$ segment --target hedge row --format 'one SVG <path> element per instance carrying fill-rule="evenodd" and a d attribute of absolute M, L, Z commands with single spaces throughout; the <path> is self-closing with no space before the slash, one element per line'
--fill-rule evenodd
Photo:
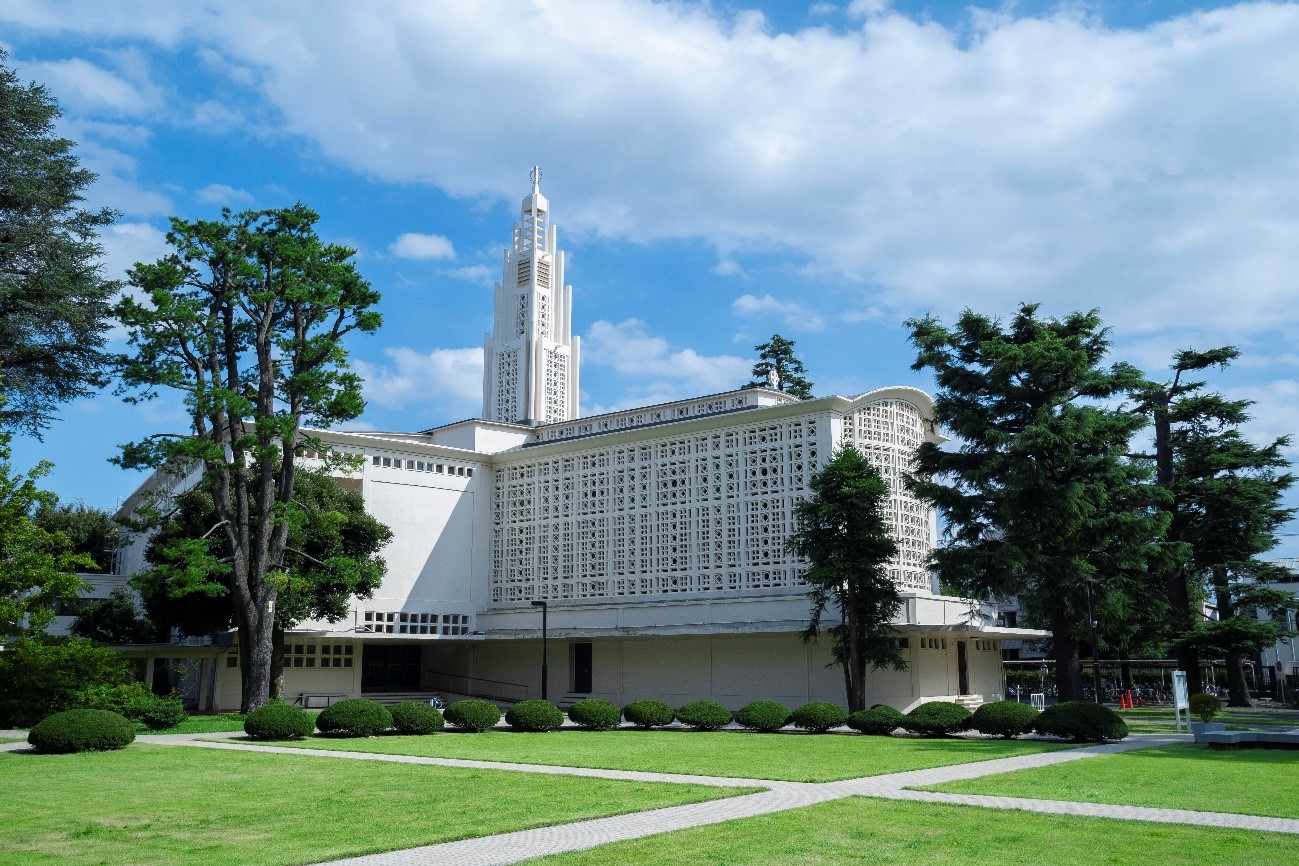
<path fill-rule="evenodd" d="M 734 720 L 751 731 L 775 731 L 788 724 L 817 734 L 845 724 L 863 734 L 888 735 L 898 728 L 925 736 L 947 736 L 966 729 L 1008 739 L 1032 731 L 1078 741 L 1097 742 L 1124 739 L 1129 731 L 1120 716 L 1103 706 L 1088 702 L 1064 702 L 1039 713 L 1025 705 L 1007 701 L 984 704 L 973 714 L 958 704 L 937 701 L 921 704 L 905 715 L 883 704 L 849 715 L 838 704 L 812 702 L 790 712 L 774 701 L 754 701 L 733 714 L 716 701 L 693 701 L 676 710 L 659 701 L 637 701 L 622 708 L 603 700 L 585 700 L 574 704 L 569 717 L 581 727 L 595 730 L 616 727 L 623 717 L 639 728 L 650 729 L 670 724 L 674 719 L 695 730 L 717 730 Z M 313 727 L 328 735 L 344 737 L 371 737 L 391 729 L 401 734 L 428 734 L 442 729 L 445 721 L 464 731 L 478 732 L 494 728 L 502 715 L 493 703 L 474 699 L 458 701 L 447 707 L 444 715 L 425 703 L 409 702 L 388 709 L 369 699 L 348 699 L 325 708 L 314 721 L 305 710 L 275 701 L 249 714 L 243 727 L 250 738 L 264 740 L 300 739 L 311 734 Z M 123 748 L 135 738 L 130 720 L 115 712 L 97 709 L 76 709 L 52 715 L 33 728 L 28 741 L 42 752 L 74 752 Z M 516 731 L 546 732 L 561 727 L 565 715 L 549 700 L 518 701 L 505 715 L 506 722 Z"/>

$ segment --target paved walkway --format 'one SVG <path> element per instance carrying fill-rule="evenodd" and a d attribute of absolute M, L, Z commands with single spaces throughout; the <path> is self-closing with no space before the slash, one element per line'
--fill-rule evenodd
<path fill-rule="evenodd" d="M 315 755 L 332 758 L 475 768 L 627 780 L 697 784 L 724 787 L 762 787 L 764 791 L 716 800 L 338 860 L 316 866 L 420 866 L 452 862 L 462 866 L 501 866 L 552 854 L 588 849 L 603 844 L 782 811 L 853 796 L 975 806 L 1053 814 L 1242 829 L 1299 834 L 1299 820 L 1232 814 L 994 796 L 955 794 L 908 790 L 913 787 L 927 786 L 1188 741 L 1189 737 L 1174 735 L 1134 735 L 1123 742 L 824 783 L 808 783 L 536 765 L 339 751 L 213 741 L 242 736 L 240 733 L 188 735 L 141 735 L 141 741 L 174 746 Z M 27 748 L 25 742 L 0 745 L 3 750 Z"/>

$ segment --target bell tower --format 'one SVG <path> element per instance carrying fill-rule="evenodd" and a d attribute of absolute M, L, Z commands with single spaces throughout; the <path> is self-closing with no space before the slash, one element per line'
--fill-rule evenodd
<path fill-rule="evenodd" d="M 564 284 L 564 253 L 557 248 L 557 229 L 551 222 L 548 201 L 540 191 L 541 169 L 533 166 L 531 193 L 523 198 L 519 221 L 514 227 L 512 247 L 504 252 L 502 280 L 495 285 L 493 331 L 484 338 L 484 419 L 534 425 L 566 421 L 578 417 L 579 339 L 571 334 L 571 286 Z"/>

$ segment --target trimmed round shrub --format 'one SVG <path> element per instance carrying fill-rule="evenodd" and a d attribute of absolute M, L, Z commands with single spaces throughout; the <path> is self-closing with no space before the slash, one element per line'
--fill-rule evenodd
<path fill-rule="evenodd" d="M 1031 731 L 1040 713 L 1031 706 L 1014 701 L 998 701 L 984 704 L 977 708 L 967 723 L 967 728 L 988 735 L 1010 739 Z"/>
<path fill-rule="evenodd" d="M 1106 740 L 1120 740 L 1128 736 L 1128 729 L 1124 721 L 1117 713 L 1102 705 L 1086 701 L 1071 701 L 1056 704 L 1045 709 L 1035 722 L 1034 729 L 1040 734 L 1087 742 L 1102 742 Z"/>
<path fill-rule="evenodd" d="M 506 713 L 505 718 L 507 724 L 516 731 L 535 732 L 547 732 L 561 727 L 564 721 L 564 715 L 555 704 L 547 700 L 526 700 L 515 703 Z"/>
<path fill-rule="evenodd" d="M 671 724 L 675 717 L 673 709 L 664 702 L 653 700 L 643 700 L 630 703 L 623 707 L 622 713 L 628 722 L 640 728 L 647 729 L 665 726 Z"/>
<path fill-rule="evenodd" d="M 603 699 L 586 699 L 573 703 L 568 712 L 568 717 L 572 722 L 585 729 L 596 730 L 614 728 L 621 724 L 622 712 L 617 705 Z"/>
<path fill-rule="evenodd" d="M 392 727 L 392 715 L 387 709 L 373 700 L 362 698 L 341 700 L 323 709 L 316 718 L 316 726 L 321 732 L 341 737 L 367 737 L 374 736 Z"/>
<path fill-rule="evenodd" d="M 964 707 L 955 703 L 940 701 L 931 701 L 919 705 L 904 716 L 901 727 L 910 732 L 930 736 L 947 736 L 961 729 L 973 715 Z"/>
<path fill-rule="evenodd" d="M 769 732 L 778 730 L 789 723 L 790 711 L 782 705 L 773 701 L 760 700 L 749 703 L 736 712 L 735 721 L 745 728 L 761 732 Z"/>
<path fill-rule="evenodd" d="M 1222 702 L 1218 697 L 1205 693 L 1198 693 L 1190 696 L 1189 701 L 1189 708 L 1191 713 L 1199 718 L 1203 722 L 1210 722 L 1222 707 Z"/>
<path fill-rule="evenodd" d="M 189 717 L 179 696 L 151 696 L 152 700 L 147 702 L 139 708 L 133 717 L 144 724 L 152 730 L 162 730 L 174 727 L 185 721 Z"/>
<path fill-rule="evenodd" d="M 731 722 L 733 718 L 731 712 L 719 703 L 709 700 L 701 700 L 688 703 L 677 709 L 675 715 L 678 720 L 691 729 L 709 731 L 723 727 Z"/>
<path fill-rule="evenodd" d="M 244 722 L 245 733 L 252 739 L 263 740 L 288 740 L 305 738 L 313 732 L 314 724 L 311 715 L 303 710 L 280 701 L 273 701 L 249 713 Z"/>
<path fill-rule="evenodd" d="M 834 727 L 842 725 L 847 721 L 848 713 L 839 705 L 827 702 L 812 702 L 797 708 L 791 714 L 791 720 L 795 727 L 815 733 L 823 733 Z"/>
<path fill-rule="evenodd" d="M 888 705 L 878 704 L 869 709 L 855 712 L 849 715 L 846 724 L 851 728 L 864 734 L 873 735 L 889 735 L 896 729 L 902 726 L 905 717 L 901 712 Z"/>
<path fill-rule="evenodd" d="M 416 735 L 426 735 L 442 730 L 444 726 L 444 720 L 441 712 L 426 702 L 418 701 L 397 703 L 389 708 L 393 727 L 399 734 Z"/>
<path fill-rule="evenodd" d="M 107 751 L 123 749 L 135 739 L 135 725 L 125 717 L 112 711 L 90 709 L 73 709 L 53 714 L 36 724 L 29 732 L 28 741 L 39 753 L 62 754 L 92 751 Z"/>
<path fill-rule="evenodd" d="M 494 727 L 501 720 L 501 712 L 495 704 L 481 699 L 467 699 L 454 702 L 445 708 L 443 712 L 445 721 L 462 730 L 473 732 L 482 732 Z"/>

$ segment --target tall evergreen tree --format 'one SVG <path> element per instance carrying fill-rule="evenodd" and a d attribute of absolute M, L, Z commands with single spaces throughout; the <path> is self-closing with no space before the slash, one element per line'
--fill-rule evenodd
<path fill-rule="evenodd" d="M 1143 417 L 1102 403 L 1126 392 L 1142 379 L 1139 371 L 1125 364 L 1103 367 L 1110 341 L 1096 312 L 1074 313 L 1061 320 L 1038 318 L 1037 305 L 1024 304 L 1009 324 L 966 310 L 950 330 L 933 317 L 908 322 L 918 354 L 913 370 L 933 369 L 938 383 L 934 420 L 958 439 L 955 451 L 928 442 L 920 447 L 912 485 L 917 494 L 937 507 L 946 521 L 946 540 L 931 557 L 942 583 L 977 598 L 1018 596 L 1030 621 L 1051 628 L 1060 700 L 1082 698 L 1080 643 L 1088 638 L 1087 593 L 1089 586 L 1102 607 L 1110 603 L 1109 596 L 1139 593 L 1147 557 L 1162 528 L 1160 517 L 1150 510 L 1142 484 L 1148 473 L 1142 464 L 1127 459 L 1128 439 L 1145 424 Z"/>
<path fill-rule="evenodd" d="M 817 635 L 828 606 L 835 607 L 840 621 L 829 629 L 834 660 L 843 667 L 849 711 L 865 709 L 865 667 L 905 669 L 905 664 L 890 625 L 902 598 L 886 567 L 898 552 L 885 511 L 889 487 L 863 454 L 847 444 L 808 482 L 813 495 L 795 504 L 796 529 L 787 542 L 789 549 L 809 562 L 802 579 L 813 587 L 811 618 L 803 638 L 808 641 Z"/>
<path fill-rule="evenodd" d="M 55 405 L 92 393 L 103 381 L 105 331 L 108 325 L 111 300 L 120 284 L 104 277 L 98 262 L 102 252 L 96 238 L 97 230 L 112 223 L 117 215 L 109 209 L 89 210 L 79 206 L 96 175 L 80 167 L 72 141 L 57 136 L 53 130 L 61 111 L 46 89 L 38 84 L 23 84 L 5 62 L 8 56 L 0 49 L 0 392 L 9 399 L 0 414 L 0 426 L 37 435 L 50 423 Z"/>
<path fill-rule="evenodd" d="M 119 358 L 124 388 L 133 389 L 131 400 L 148 399 L 164 386 L 182 393 L 193 431 L 187 436 L 158 436 L 125 447 L 120 461 L 125 466 L 200 467 L 218 519 L 216 529 L 229 550 L 230 586 L 239 634 L 244 712 L 267 704 L 271 690 L 276 608 L 295 510 L 296 450 L 304 446 L 303 425 L 328 426 L 357 417 L 363 409 L 359 377 L 348 371 L 343 338 L 352 331 L 371 332 L 379 327 L 378 296 L 351 263 L 354 250 L 322 242 L 313 229 L 318 216 L 300 203 L 292 208 L 224 215 L 220 221 L 173 221 L 167 240 L 175 252 L 154 264 L 136 264 L 129 281 L 146 294 L 148 304 L 124 297 L 115 312 L 130 331 L 135 354 Z M 307 440 L 306 447 L 327 451 L 319 441 Z"/>
<path fill-rule="evenodd" d="M 753 380 L 746 387 L 771 387 L 802 399 L 811 399 L 813 385 L 805 376 L 806 368 L 794 353 L 795 341 L 788 340 L 775 333 L 768 342 L 754 346 L 760 357 L 752 369 Z"/>
<path fill-rule="evenodd" d="M 1283 451 L 1289 440 L 1283 437 L 1265 446 L 1254 446 L 1238 430 L 1248 419 L 1249 401 L 1235 401 L 1204 390 L 1207 383 L 1187 378 L 1187 374 L 1213 367 L 1224 368 L 1240 355 L 1233 346 L 1200 351 L 1188 349 L 1174 355 L 1170 380 L 1162 383 L 1144 382 L 1132 393 L 1154 422 L 1157 481 L 1168 493 L 1167 502 L 1171 518 L 1165 549 L 1159 557 L 1170 607 L 1168 638 L 1192 692 L 1202 691 L 1201 653 L 1227 656 L 1230 699 L 1235 706 L 1245 704 L 1244 656 L 1276 641 L 1275 628 L 1252 617 L 1253 607 L 1275 607 L 1252 577 L 1268 569 L 1257 557 L 1277 545 L 1276 530 L 1295 513 L 1281 504 L 1284 493 L 1293 483 Z M 1218 623 L 1206 623 L 1200 608 L 1207 594 L 1218 605 Z"/>

